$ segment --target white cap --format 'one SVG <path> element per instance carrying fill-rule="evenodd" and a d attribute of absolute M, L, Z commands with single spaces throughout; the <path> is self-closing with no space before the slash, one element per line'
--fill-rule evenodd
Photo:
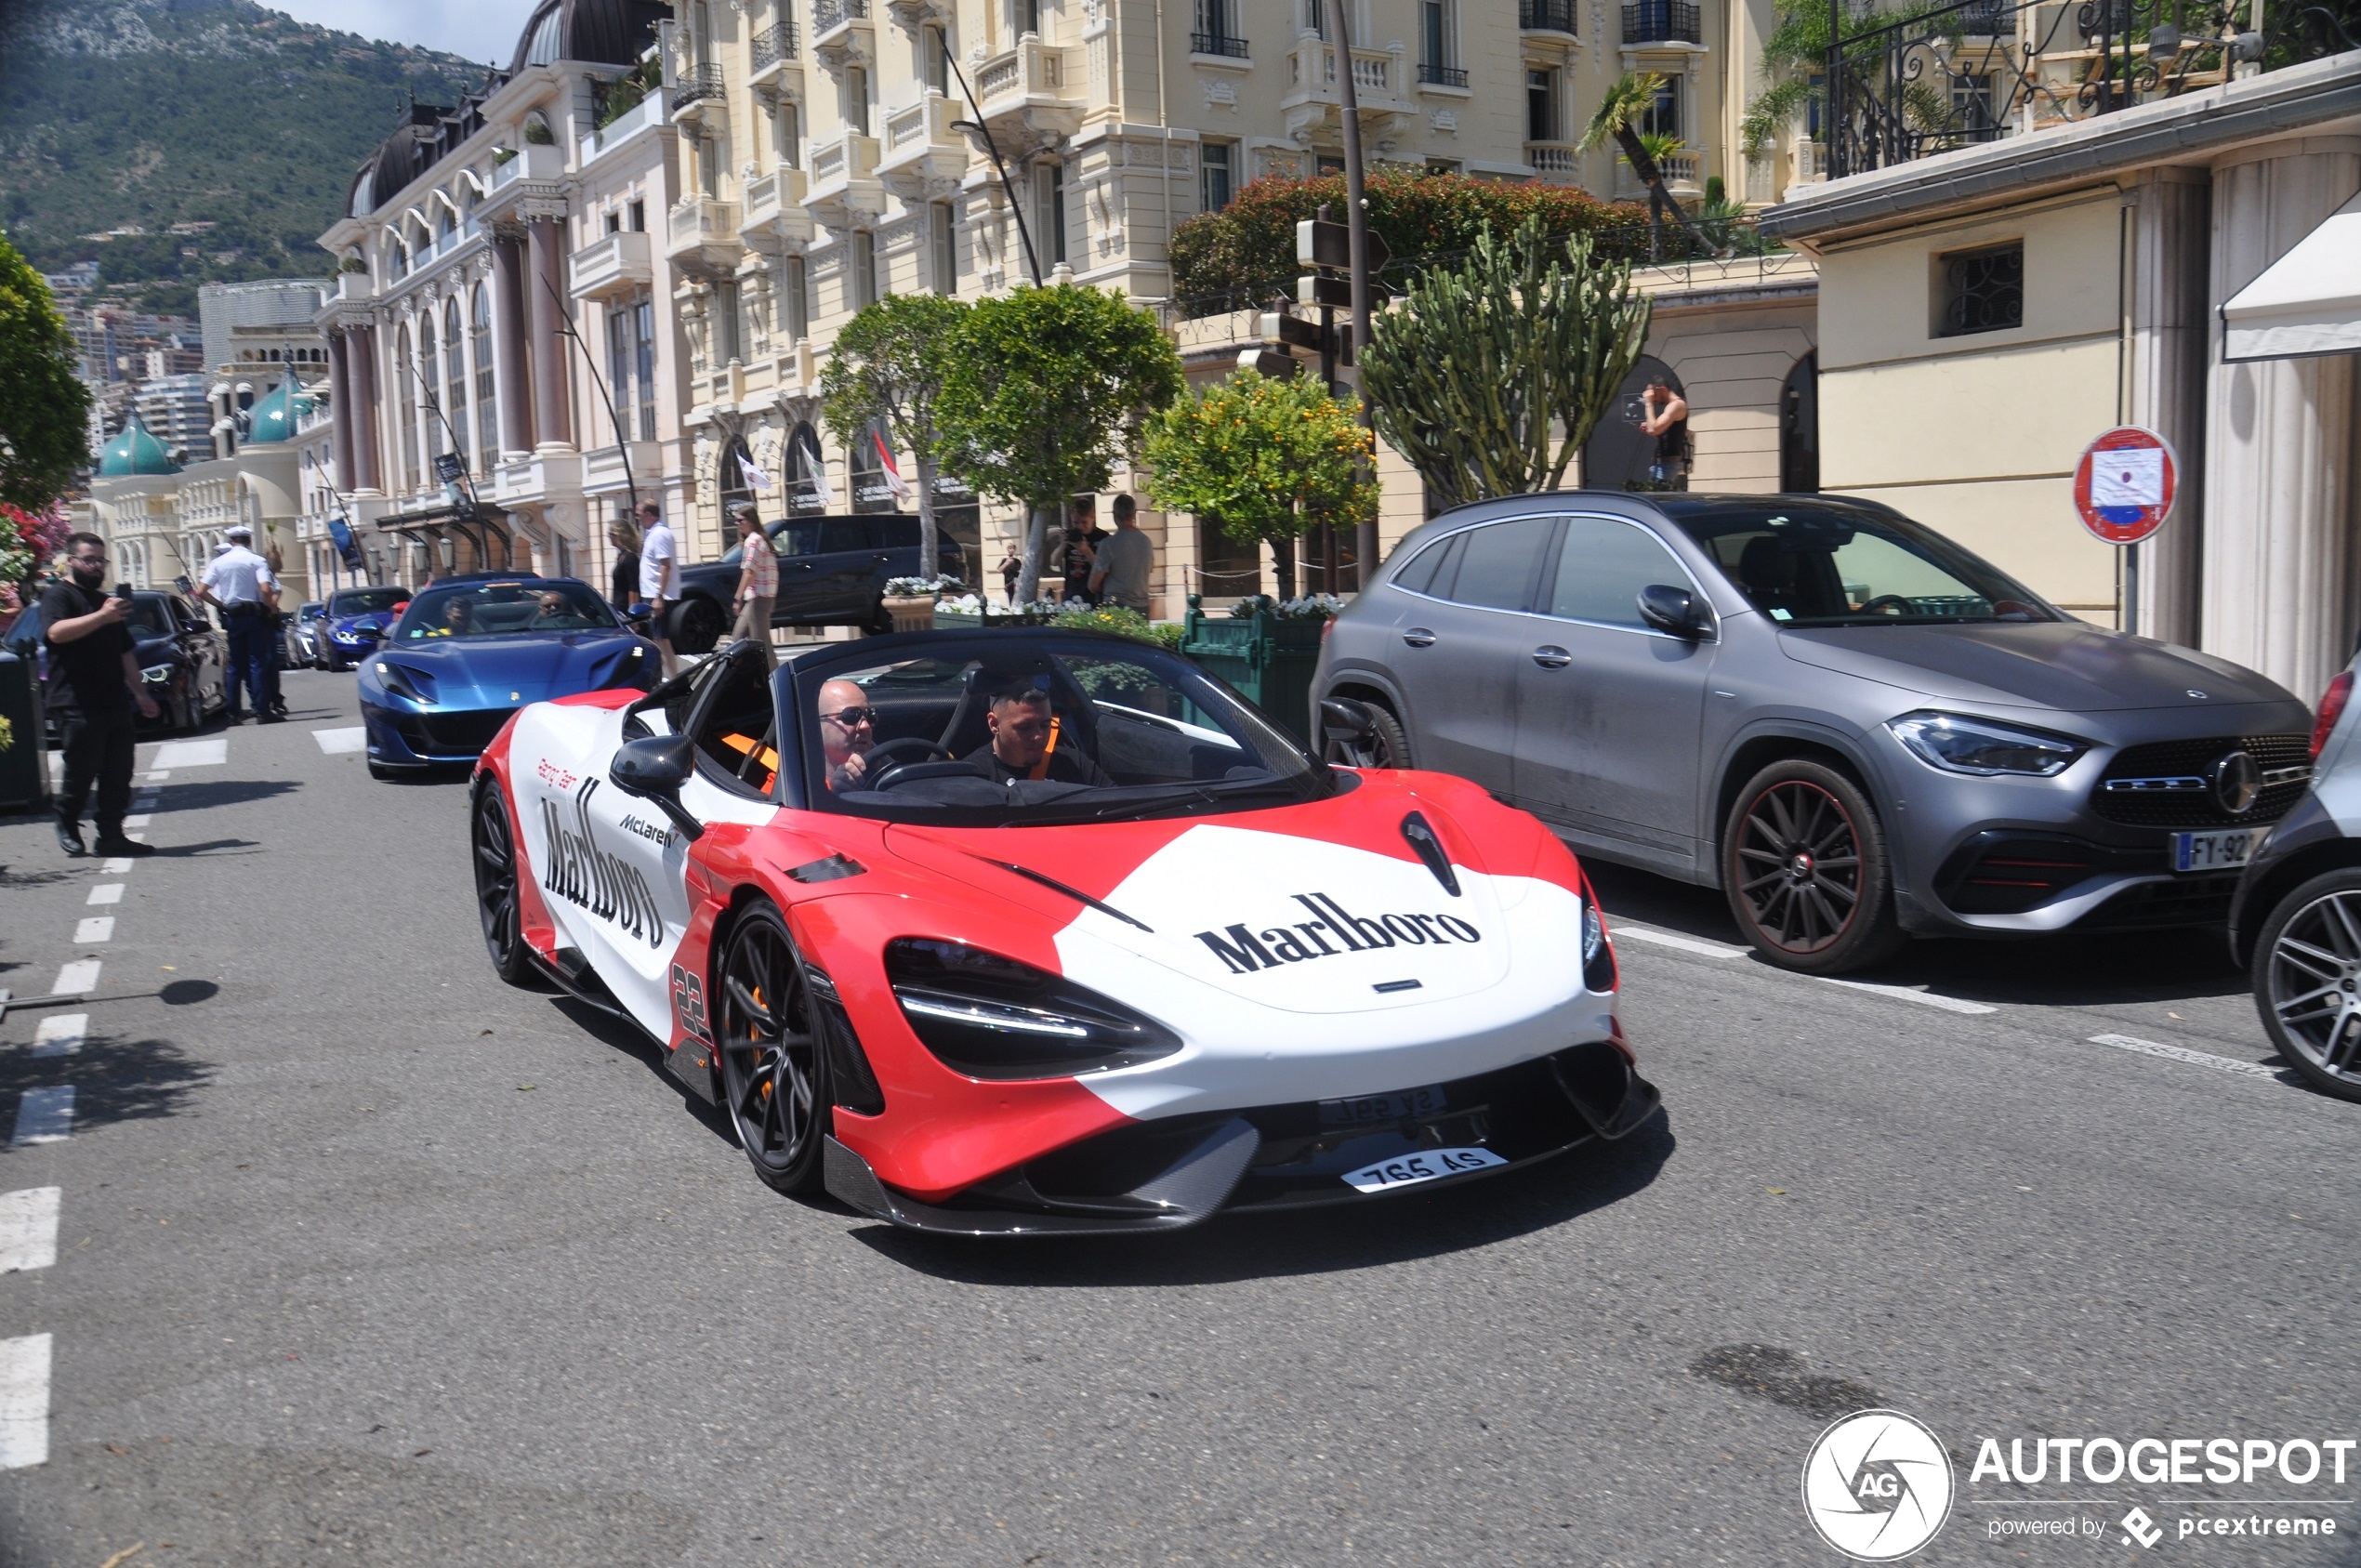
<path fill-rule="evenodd" d="M 243 524 L 233 524 L 224 530 L 224 538 L 233 540 L 252 538 L 252 531 L 249 526 Z"/>

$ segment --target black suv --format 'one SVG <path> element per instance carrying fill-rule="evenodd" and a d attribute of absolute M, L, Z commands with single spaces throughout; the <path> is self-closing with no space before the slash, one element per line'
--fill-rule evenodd
<path fill-rule="evenodd" d="M 919 520 L 914 514 L 798 517 L 765 527 L 779 562 L 779 587 L 772 619 L 775 626 L 849 625 L 875 630 L 891 629 L 881 601 L 890 578 L 921 576 Z M 735 546 L 717 561 L 681 567 L 681 601 L 669 614 L 670 641 L 679 652 L 702 653 L 713 648 L 730 629 L 742 553 Z M 937 574 L 970 580 L 961 546 L 939 532 Z"/>

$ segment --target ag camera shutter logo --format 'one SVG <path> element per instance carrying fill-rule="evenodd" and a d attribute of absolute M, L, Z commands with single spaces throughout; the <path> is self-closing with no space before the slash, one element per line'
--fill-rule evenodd
<path fill-rule="evenodd" d="M 1893 1410 L 1871 1409 L 1845 1416 L 1825 1430 L 1811 1448 L 1802 1473 L 1802 1497 L 1807 1513 L 1819 1535 L 1840 1553 L 1859 1561 L 1884 1562 L 1908 1557 L 1932 1540 L 1946 1521 L 1955 1498 L 1955 1475 L 1950 1457 L 1933 1432 L 1913 1417 Z"/>

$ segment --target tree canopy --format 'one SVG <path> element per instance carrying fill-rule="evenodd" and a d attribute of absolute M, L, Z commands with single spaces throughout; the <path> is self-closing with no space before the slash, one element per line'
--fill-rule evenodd
<path fill-rule="evenodd" d="M 1553 240 L 1532 221 L 1506 241 L 1485 231 L 1462 265 L 1431 270 L 1411 283 L 1402 303 L 1375 318 L 1371 343 L 1362 355 L 1362 386 L 1378 432 L 1416 468 L 1438 499 L 1447 505 L 1557 487 L 1643 349 L 1652 315 L 1651 302 L 1630 285 L 1629 262 L 1599 260 L 1589 239 Z"/>
<path fill-rule="evenodd" d="M 1027 600 L 1036 594 L 1049 522 L 1074 494 L 1105 489 L 1116 458 L 1128 455 L 1142 416 L 1171 402 L 1185 385 L 1180 359 L 1154 318 L 1112 291 L 1066 283 L 1047 287 L 1024 287 L 977 302 L 944 340 L 945 360 L 938 409 L 943 467 L 981 494 L 1034 508 L 1018 592 Z"/>
<path fill-rule="evenodd" d="M 941 460 L 937 411 L 955 334 L 972 308 L 956 299 L 935 294 L 889 294 L 860 310 L 838 333 L 822 376 L 823 417 L 838 441 L 849 448 L 867 439 L 872 425 L 882 425 L 894 443 L 910 451 L 916 463 L 921 534 L 921 575 L 933 576 L 938 560 L 933 481 Z"/>
<path fill-rule="evenodd" d="M 0 501 L 31 512 L 45 511 L 70 485 L 76 471 L 88 466 L 89 391 L 76 376 L 76 349 L 45 281 L 5 237 L 0 237 Z"/>

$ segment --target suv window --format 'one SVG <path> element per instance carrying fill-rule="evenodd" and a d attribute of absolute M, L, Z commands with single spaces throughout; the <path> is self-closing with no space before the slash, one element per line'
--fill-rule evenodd
<path fill-rule="evenodd" d="M 1412 592 L 1428 593 L 1432 591 L 1434 582 L 1439 575 L 1446 586 L 1450 579 L 1443 568 L 1463 536 L 1456 534 L 1429 545 L 1392 574 L 1392 585 Z"/>
<path fill-rule="evenodd" d="M 1639 592 L 1651 585 L 1691 586 L 1692 579 L 1669 550 L 1643 528 L 1632 522 L 1599 516 L 1568 517 L 1548 611 L 1554 617 L 1637 629 L 1647 629 L 1637 610 Z"/>
<path fill-rule="evenodd" d="M 864 551 L 870 547 L 864 520 L 855 518 L 824 520 L 820 526 L 820 553 L 830 554 Z"/>
<path fill-rule="evenodd" d="M 786 522 L 780 525 L 772 536 L 775 553 L 784 559 L 809 557 L 819 553 L 821 526 L 817 519 Z"/>
<path fill-rule="evenodd" d="M 871 537 L 877 548 L 917 547 L 920 541 L 918 519 L 897 516 L 869 519 Z"/>
<path fill-rule="evenodd" d="M 1457 571 L 1447 586 L 1439 580 L 1431 591 L 1453 601 L 1472 606 L 1514 611 L 1523 610 L 1530 600 L 1541 562 L 1540 556 L 1552 530 L 1553 519 L 1525 518 L 1470 530 L 1457 554 Z"/>

